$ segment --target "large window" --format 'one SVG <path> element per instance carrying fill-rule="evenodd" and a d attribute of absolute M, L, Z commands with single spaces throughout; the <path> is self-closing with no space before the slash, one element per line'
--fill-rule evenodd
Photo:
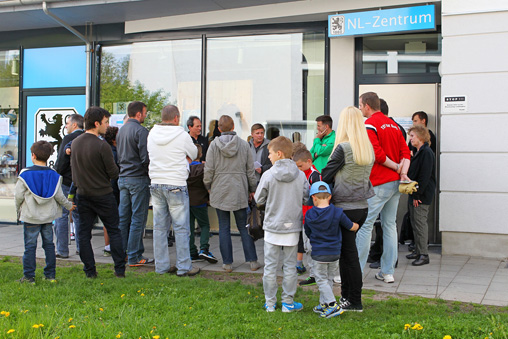
<path fill-rule="evenodd" d="M 415 34 L 363 37 L 363 74 L 438 74 L 438 67 L 441 60 L 441 35 L 438 33 L 422 33 Z"/>
<path fill-rule="evenodd" d="M 282 135 L 302 141 L 310 147 L 315 134 L 315 117 L 324 114 L 324 100 L 325 86 L 324 82 L 325 46 L 325 34 L 320 33 L 304 33 L 248 36 L 207 39 L 207 73 L 206 116 L 208 124 L 225 113 L 234 119 L 236 132 L 245 140 L 250 134 L 250 127 L 256 122 L 264 125 L 269 139 Z"/>
<path fill-rule="evenodd" d="M 181 120 L 183 124 L 189 115 L 200 115 L 201 95 L 201 40 L 179 40 L 177 41 L 164 41 L 140 43 L 134 43 L 129 45 L 102 47 L 100 104 L 113 114 L 125 115 L 128 103 L 135 100 L 142 101 L 147 105 L 148 117 L 144 124 L 149 127 L 160 120 L 161 109 L 168 104 L 178 105 L 182 115 Z"/>
<path fill-rule="evenodd" d="M 14 206 L 14 190 L 17 177 L 18 165 L 19 102 L 19 51 L 0 51 L 0 213 L 2 221 L 16 221 L 16 214 Z"/>

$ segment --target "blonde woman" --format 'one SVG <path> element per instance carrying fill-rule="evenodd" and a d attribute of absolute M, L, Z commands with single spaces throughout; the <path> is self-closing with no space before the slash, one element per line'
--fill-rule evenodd
<path fill-rule="evenodd" d="M 374 196 L 374 191 L 369 179 L 374 160 L 374 154 L 372 146 L 367 134 L 362 113 L 359 109 L 349 105 L 341 112 L 336 133 L 335 147 L 329 160 L 322 172 L 322 180 L 330 184 L 335 183 L 331 200 L 334 205 L 343 209 L 347 217 L 361 227 L 368 215 L 368 204 L 367 199 Z M 356 246 L 356 233 L 342 229 L 342 249 L 339 264 L 342 283 L 342 297 L 340 300 L 342 311 L 356 311 L 360 313 L 363 309 L 361 300 L 362 282 L 362 274 Z"/>

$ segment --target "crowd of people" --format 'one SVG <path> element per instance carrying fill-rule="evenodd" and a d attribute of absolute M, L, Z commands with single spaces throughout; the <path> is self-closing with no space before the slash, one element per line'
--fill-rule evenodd
<path fill-rule="evenodd" d="M 142 125 L 147 115 L 147 106 L 138 100 L 129 104 L 127 118 L 122 128 L 109 127 L 109 112 L 99 107 L 90 107 L 83 117 L 75 113 L 67 119 L 67 133 L 60 148 L 55 172 L 45 164 L 53 150 L 49 142 L 35 142 L 31 149 L 34 166 L 22 170 L 16 186 L 16 206 L 20 220 L 24 222 L 25 244 L 23 282 L 35 282 L 35 253 L 37 237 L 41 234 L 46 255 L 45 278 L 55 279 L 55 258 L 68 258 L 69 219 L 75 224 L 77 249 L 88 278 L 98 277 L 91 245 L 92 229 L 98 217 L 104 225 L 105 245 L 104 254 L 113 256 L 115 276 L 124 278 L 126 266 L 154 265 L 157 274 L 173 273 L 179 276 L 194 276 L 201 270 L 192 263 L 202 259 L 214 264 L 220 260 L 209 250 L 210 222 L 208 218 L 208 205 L 216 210 L 219 226 L 219 248 L 224 272 L 233 272 L 233 254 L 230 219 L 233 212 L 240 236 L 245 259 L 253 272 L 260 268 L 255 244 L 246 227 L 251 202 L 264 212 L 264 264 L 263 285 L 266 311 L 273 312 L 277 309 L 277 270 L 282 259 L 283 274 L 281 312 L 300 311 L 304 305 L 294 300 L 299 274 L 309 273 L 308 278 L 299 282 L 301 286 L 317 284 L 320 292 L 320 304 L 312 309 L 323 318 L 335 317 L 346 311 L 362 311 L 362 272 L 368 260 L 373 227 L 380 216 L 380 229 L 376 232 L 382 247 L 376 279 L 393 284 L 398 252 L 396 217 L 401 191 L 409 194 L 408 213 L 414 236 L 414 251 L 407 256 L 415 266 L 429 264 L 427 215 L 435 192 L 435 137 L 426 127 L 429 118 L 423 111 L 413 114 L 414 126 L 409 129 L 409 147 L 404 129 L 387 115 L 387 104 L 372 91 L 359 96 L 359 108 L 348 106 L 341 112 L 336 131 L 330 116 L 317 117 L 317 134 L 309 151 L 303 143 L 280 136 L 267 140 L 263 124 L 252 125 L 250 141 L 245 141 L 236 134 L 233 117 L 222 115 L 213 125 L 213 135 L 210 139 L 201 135 L 202 124 L 198 117 L 192 116 L 186 121 L 188 132 L 180 124 L 181 114 L 176 106 L 166 105 L 161 112 L 161 121 L 149 131 Z M 144 256 L 143 236 L 151 198 L 153 212 L 153 259 Z M 171 228 L 175 234 L 176 256 L 172 266 L 167 242 Z M 341 282 L 341 298 L 336 300 L 332 288 L 334 282 Z M 195 243 L 195 221 L 199 226 L 199 249 Z M 399 188 L 408 184 L 414 188 L 408 193 Z M 53 226 L 56 239 L 56 251 L 53 242 Z"/>

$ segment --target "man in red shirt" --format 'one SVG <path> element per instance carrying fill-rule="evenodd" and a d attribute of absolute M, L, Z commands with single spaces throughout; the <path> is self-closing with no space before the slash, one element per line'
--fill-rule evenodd
<path fill-rule="evenodd" d="M 359 101 L 359 108 L 367 119 L 365 123 L 368 135 L 373 147 L 375 155 L 375 162 L 371 172 L 370 179 L 376 195 L 368 200 L 369 209 L 367 219 L 357 234 L 356 241 L 362 270 L 366 263 L 370 245 L 373 225 L 379 213 L 380 214 L 383 232 L 383 254 L 381 258 L 381 267 L 380 272 L 376 274 L 376 279 L 382 280 L 387 283 L 394 283 L 393 275 L 398 252 L 397 245 L 397 235 L 396 216 L 400 194 L 398 188 L 400 180 L 409 180 L 407 173 L 409 165 L 410 153 L 397 124 L 391 119 L 385 116 L 380 110 L 380 100 L 376 93 L 368 92 L 361 95 Z"/>

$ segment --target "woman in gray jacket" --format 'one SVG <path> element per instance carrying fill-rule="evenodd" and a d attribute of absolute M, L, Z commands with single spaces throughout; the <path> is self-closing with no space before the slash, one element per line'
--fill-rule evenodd
<path fill-rule="evenodd" d="M 342 208 L 347 217 L 361 227 L 365 221 L 368 213 L 368 206 L 367 199 L 375 195 L 369 179 L 374 160 L 374 152 L 366 131 L 361 111 L 353 106 L 348 106 L 341 112 L 338 124 L 335 148 L 326 166 L 322 172 L 322 180 L 330 184 L 334 183 L 332 202 L 335 206 Z M 356 311 L 361 312 L 363 309 L 361 301 L 362 279 L 362 274 L 356 246 L 356 232 L 343 231 L 342 236 L 342 247 L 339 266 L 342 284 L 341 310 L 346 311 Z"/>

